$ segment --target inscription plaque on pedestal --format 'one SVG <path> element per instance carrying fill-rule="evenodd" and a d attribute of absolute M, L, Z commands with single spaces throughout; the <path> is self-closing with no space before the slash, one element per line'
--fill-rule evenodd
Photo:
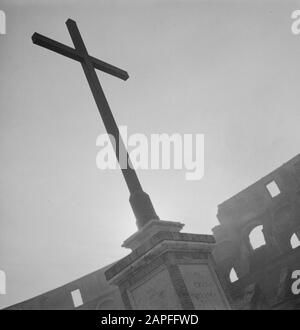
<path fill-rule="evenodd" d="M 223 295 L 222 290 L 219 286 L 216 276 L 210 268 L 208 264 L 193 264 L 191 265 L 179 265 L 179 268 L 185 283 L 190 296 L 194 305 L 195 309 L 200 310 L 219 310 L 228 309 L 228 306 L 226 302 L 226 299 Z"/>

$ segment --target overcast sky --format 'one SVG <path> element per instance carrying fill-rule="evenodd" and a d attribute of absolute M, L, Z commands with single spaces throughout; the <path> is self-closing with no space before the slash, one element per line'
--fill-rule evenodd
<path fill-rule="evenodd" d="M 130 133 L 194 133 L 205 134 L 205 177 L 198 181 L 185 181 L 185 170 L 143 170 L 138 173 L 145 191 L 149 193 L 159 216 L 163 219 L 184 222 L 186 232 L 211 233 L 211 228 L 217 225 L 217 205 L 251 184 L 299 153 L 300 36 L 291 34 L 291 12 L 300 8 L 300 1 L 211 1 L 140 1 L 136 0 L 60 1 L 30 1 L 2 0 L 0 7 L 7 14 L 7 35 L 0 35 L 0 158 L 0 268 L 7 273 L 7 295 L 0 295 L 0 307 L 7 306 L 52 289 L 102 267 L 126 255 L 129 251 L 121 247 L 122 242 L 136 231 L 135 220 L 128 201 L 128 192 L 120 171 L 96 169 L 96 156 L 99 149 L 96 145 L 96 137 L 105 130 L 79 63 L 32 44 L 31 36 L 35 31 L 72 46 L 65 22 L 68 17 L 76 20 L 90 54 L 128 71 L 130 78 L 127 82 L 99 72 L 100 78 L 112 110 L 119 125 L 127 125 Z"/>

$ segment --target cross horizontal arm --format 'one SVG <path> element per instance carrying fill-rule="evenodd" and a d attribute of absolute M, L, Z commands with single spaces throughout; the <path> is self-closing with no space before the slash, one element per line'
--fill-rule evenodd
<path fill-rule="evenodd" d="M 38 45 L 55 52 L 59 54 L 63 55 L 79 62 L 83 61 L 81 54 L 75 49 L 71 47 L 65 45 L 54 40 L 44 36 L 38 33 L 34 33 L 32 36 L 32 40 L 34 44 Z M 123 80 L 128 80 L 129 76 L 127 72 L 121 69 L 100 60 L 94 57 L 89 56 L 94 68 L 119 78 Z"/>

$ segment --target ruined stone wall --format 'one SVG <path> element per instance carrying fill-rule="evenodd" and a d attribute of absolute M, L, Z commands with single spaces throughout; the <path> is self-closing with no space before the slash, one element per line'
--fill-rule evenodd
<path fill-rule="evenodd" d="M 117 309 L 125 309 L 120 294 L 119 289 L 113 285 L 109 285 L 105 278 L 104 273 L 107 268 L 107 266 L 95 272 L 48 292 L 10 307 L 7 309 L 22 310 L 68 310 L 77 308 L 78 309 L 96 310 Z M 77 299 L 79 297 L 81 301 L 77 307 L 71 294 L 77 290 Z"/>
<path fill-rule="evenodd" d="M 212 229 L 216 239 L 216 246 L 213 253 L 217 266 L 219 274 L 225 279 L 236 308 L 254 309 L 267 308 L 300 308 L 300 297 L 293 295 L 291 291 L 291 275 L 293 271 L 300 268 L 300 158 L 300 154 L 265 177 L 218 206 L 218 217 L 220 225 Z"/>

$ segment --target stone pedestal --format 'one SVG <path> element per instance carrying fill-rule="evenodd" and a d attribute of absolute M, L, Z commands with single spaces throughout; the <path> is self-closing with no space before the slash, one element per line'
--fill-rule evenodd
<path fill-rule="evenodd" d="M 214 242 L 213 236 L 196 234 L 180 233 L 183 224 L 176 222 L 153 220 L 124 242 L 123 246 L 133 250 L 130 254 L 116 263 L 105 272 L 107 280 L 118 286 L 126 309 L 140 310 L 151 309 L 174 310 L 229 309 L 229 305 L 219 280 L 216 274 L 211 252 Z"/>

